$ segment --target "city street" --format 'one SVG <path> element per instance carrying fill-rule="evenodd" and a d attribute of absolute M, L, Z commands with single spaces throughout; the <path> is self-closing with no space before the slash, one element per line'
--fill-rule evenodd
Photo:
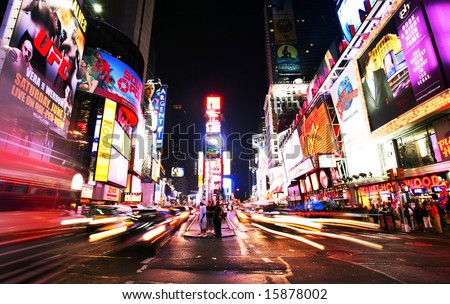
<path fill-rule="evenodd" d="M 129 245 L 125 237 L 118 236 L 95 243 L 87 243 L 88 235 L 82 228 L 67 228 L 52 235 L 50 230 L 46 232 L 47 236 L 40 238 L 35 237 L 37 232 L 21 233 L 21 242 L 11 241 L 16 235 L 3 236 L 0 257 L 1 283 L 73 283 L 144 284 L 148 283 L 169 284 L 257 284 L 261 283 L 270 284 L 370 284 L 427 283 L 440 284 L 450 282 L 450 261 L 448 251 L 450 243 L 450 234 L 386 232 L 362 230 L 342 227 L 324 227 L 320 233 L 293 233 L 270 225 L 266 226 L 249 222 L 240 222 L 232 211 L 222 226 L 223 238 L 197 236 L 198 224 L 194 215 L 169 237 L 151 246 Z"/>

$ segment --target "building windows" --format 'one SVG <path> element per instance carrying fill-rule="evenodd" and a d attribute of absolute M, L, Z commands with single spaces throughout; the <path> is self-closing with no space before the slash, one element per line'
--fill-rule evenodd
<path fill-rule="evenodd" d="M 436 135 L 434 129 L 431 125 L 425 127 L 414 131 L 398 139 L 397 140 L 397 144 L 400 166 L 406 169 L 416 168 L 436 163 L 442 161 L 439 150 L 436 143 Z"/>

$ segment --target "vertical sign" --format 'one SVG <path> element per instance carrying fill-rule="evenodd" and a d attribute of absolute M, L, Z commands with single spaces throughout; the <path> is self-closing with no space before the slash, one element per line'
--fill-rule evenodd
<path fill-rule="evenodd" d="M 165 112 L 166 104 L 166 94 L 167 86 L 163 85 L 161 88 L 156 91 L 154 99 L 159 99 L 159 109 L 157 122 L 156 143 L 156 147 L 160 149 L 160 147 L 161 149 L 163 144 L 164 128 Z"/>
<path fill-rule="evenodd" d="M 410 77 L 413 90 L 418 104 L 434 96 L 445 88 L 442 75 L 425 19 L 418 0 L 411 0 L 404 3 L 396 13 L 395 18 Z"/>

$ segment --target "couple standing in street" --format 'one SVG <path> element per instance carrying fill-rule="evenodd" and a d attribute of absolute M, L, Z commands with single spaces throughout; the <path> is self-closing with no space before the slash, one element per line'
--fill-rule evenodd
<path fill-rule="evenodd" d="M 200 204 L 199 220 L 200 228 L 200 235 L 206 237 L 207 235 L 207 231 L 212 231 L 214 228 L 214 237 L 222 237 L 221 226 L 222 209 L 220 205 L 219 201 L 217 201 L 215 207 L 210 200 L 209 202 L 207 207 L 202 201 Z"/>

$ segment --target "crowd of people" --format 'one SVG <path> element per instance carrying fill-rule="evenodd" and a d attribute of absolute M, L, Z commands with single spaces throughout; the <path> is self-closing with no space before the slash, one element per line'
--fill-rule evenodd
<path fill-rule="evenodd" d="M 404 225 L 408 225 L 405 230 L 407 232 L 411 231 L 422 232 L 434 232 L 439 234 L 443 233 L 447 226 L 447 216 L 445 208 L 442 204 L 439 204 L 438 200 L 430 199 L 425 199 L 420 202 L 418 201 L 413 201 L 403 204 L 401 209 L 399 208 L 393 208 L 391 203 L 387 202 L 382 205 L 380 209 L 372 205 L 369 213 L 373 219 L 374 223 L 378 223 L 387 216 L 392 216 L 394 220 L 402 220 L 403 218 Z M 403 215 L 399 213 L 403 211 Z"/>
<path fill-rule="evenodd" d="M 224 205 L 218 200 L 214 205 L 212 201 L 208 201 L 206 205 L 202 202 L 200 204 L 199 220 L 200 230 L 199 236 L 207 237 L 209 233 L 218 238 L 222 237 L 222 231 L 221 229 L 222 221 L 225 220 L 226 212 Z"/>

